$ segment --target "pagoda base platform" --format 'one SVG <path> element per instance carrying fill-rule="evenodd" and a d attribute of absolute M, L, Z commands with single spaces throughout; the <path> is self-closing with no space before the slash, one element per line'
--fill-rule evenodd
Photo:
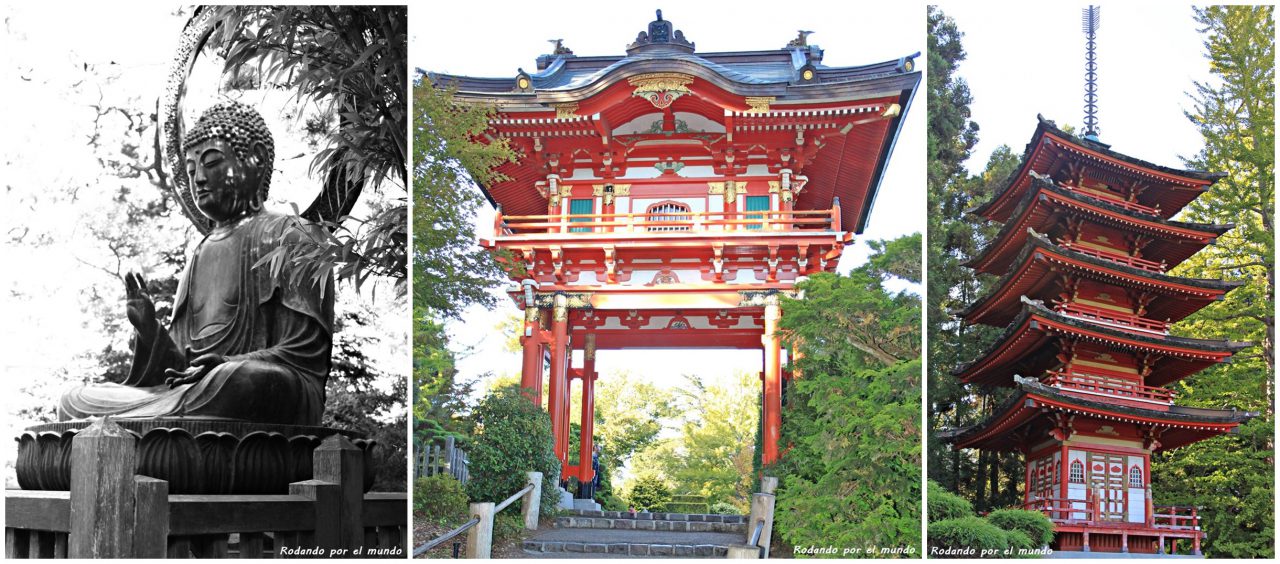
<path fill-rule="evenodd" d="M 1182 551 L 1199 557 L 1199 540 L 1203 533 L 1197 528 L 1151 526 L 1143 523 L 1088 523 L 1055 521 L 1055 556 L 1060 552 L 1104 555 L 1108 557 L 1115 557 L 1127 554 L 1151 556 L 1166 556 L 1175 541 L 1181 541 Z M 1088 551 L 1084 550 L 1087 535 Z"/>
<path fill-rule="evenodd" d="M 1162 555 L 1138 553 L 1091 552 L 1071 551 L 1054 551 L 1053 553 L 1045 556 L 1045 558 L 1064 559 L 1141 559 L 1162 558 L 1185 559 L 1203 559 L 1204 555 L 1174 555 L 1166 554 Z"/>
<path fill-rule="evenodd" d="M 339 434 L 347 436 L 364 454 L 364 491 L 371 489 L 375 476 L 372 458 L 374 442 L 352 432 L 327 427 L 267 424 L 227 419 L 166 417 L 138 419 L 111 418 L 138 439 L 136 473 L 169 482 L 169 493 L 218 495 L 237 494 L 287 494 L 290 483 L 313 479 L 312 453 L 326 437 Z M 16 471 L 21 489 L 65 491 L 70 489 L 72 440 L 77 433 L 91 425 L 92 419 L 42 424 L 28 427 L 18 439 Z"/>

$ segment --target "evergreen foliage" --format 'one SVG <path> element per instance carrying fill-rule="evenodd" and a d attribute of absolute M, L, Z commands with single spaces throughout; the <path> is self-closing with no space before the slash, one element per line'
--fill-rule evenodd
<path fill-rule="evenodd" d="M 626 497 L 630 506 L 638 511 L 653 512 L 663 512 L 672 498 L 671 487 L 660 477 L 652 473 L 646 473 L 636 478 L 632 483 Z"/>
<path fill-rule="evenodd" d="M 1187 116 L 1199 129 L 1206 143 L 1203 150 L 1185 163 L 1191 168 L 1227 174 L 1187 207 L 1178 218 L 1188 221 L 1233 224 L 1235 228 L 1176 268 L 1173 275 L 1242 281 L 1246 284 L 1171 328 L 1173 333 L 1191 337 L 1254 342 L 1255 346 L 1234 355 L 1231 363 L 1212 367 L 1175 384 L 1179 404 L 1198 407 L 1237 408 L 1262 414 L 1240 427 L 1240 433 L 1213 438 L 1152 457 L 1152 477 L 1156 504 L 1197 506 L 1206 535 L 1202 548 L 1207 557 L 1264 558 L 1274 557 L 1274 313 L 1275 309 L 1274 212 L 1274 137 L 1275 31 L 1272 6 L 1217 6 L 1195 9 L 1195 19 L 1200 25 L 1209 66 L 1215 78 L 1211 83 L 1195 83 Z"/>
<path fill-rule="evenodd" d="M 984 519 L 972 515 L 928 523 L 928 536 L 930 549 L 939 548 L 971 548 L 980 554 L 987 551 L 993 551 L 997 556 L 1010 546 L 1007 532 Z"/>
<path fill-rule="evenodd" d="M 1052 522 L 1041 512 L 1018 509 L 1000 509 L 989 513 L 985 518 L 998 527 L 1007 531 L 1018 531 L 1025 535 L 1029 543 L 1036 547 L 1047 546 L 1052 540 L 1054 531 Z"/>
<path fill-rule="evenodd" d="M 928 480 L 927 517 L 929 522 L 939 521 L 973 515 L 973 508 L 971 503 L 958 495 L 946 490 L 933 480 Z"/>
<path fill-rule="evenodd" d="M 541 513 L 547 515 L 555 511 L 560 499 L 558 487 L 560 463 L 553 453 L 551 423 L 548 414 L 523 396 L 518 386 L 498 388 L 482 399 L 474 410 L 476 430 L 470 449 L 470 479 L 466 485 L 468 496 L 474 502 L 500 502 L 525 486 L 527 482 L 526 472 L 537 471 L 543 474 Z"/>
<path fill-rule="evenodd" d="M 920 373 L 920 298 L 907 292 L 894 293 L 884 290 L 882 272 L 907 269 L 887 269 L 884 255 L 877 255 L 847 276 L 819 273 L 798 285 L 803 299 L 784 299 L 782 325 L 784 342 L 803 355 L 795 367 L 804 375 L 790 382 L 784 411 L 782 441 L 788 446 L 779 463 L 764 473 L 779 476 L 775 530 L 791 545 L 906 547 L 920 551 Z M 878 246 L 899 253 L 897 264 L 920 263 L 919 236 L 911 236 Z"/>
<path fill-rule="evenodd" d="M 414 481 L 413 494 L 413 512 L 424 518 L 440 523 L 454 523 L 468 514 L 468 498 L 461 483 L 447 474 L 437 474 L 432 476 L 418 478 Z"/>

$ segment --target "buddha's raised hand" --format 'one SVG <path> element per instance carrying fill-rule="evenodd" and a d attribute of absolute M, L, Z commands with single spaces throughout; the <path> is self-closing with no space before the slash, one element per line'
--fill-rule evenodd
<path fill-rule="evenodd" d="M 140 273 L 130 272 L 123 276 L 126 288 L 126 311 L 129 321 L 145 339 L 150 340 L 159 328 L 155 313 L 155 307 L 147 289 L 147 283 Z"/>

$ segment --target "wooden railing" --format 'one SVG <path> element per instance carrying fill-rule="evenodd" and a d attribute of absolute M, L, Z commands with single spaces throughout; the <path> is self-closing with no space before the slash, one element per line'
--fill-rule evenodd
<path fill-rule="evenodd" d="M 1073 317 L 1150 333 L 1161 336 L 1167 335 L 1170 323 L 1144 318 L 1136 315 L 1075 303 L 1067 303 L 1056 305 L 1055 311 Z"/>
<path fill-rule="evenodd" d="M 1160 505 L 1155 505 L 1152 516 L 1154 526 L 1178 529 L 1199 529 L 1198 507 L 1191 507 Z"/>
<path fill-rule="evenodd" d="M 1115 252 L 1105 251 L 1070 242 L 1064 242 L 1059 245 L 1067 249 L 1097 258 L 1157 273 L 1164 273 L 1168 267 L 1166 262 L 1156 262 Z"/>
<path fill-rule="evenodd" d="M 522 515 L 526 530 L 537 530 L 540 507 L 542 479 L 543 475 L 539 472 L 527 472 L 527 485 L 499 503 L 488 502 L 471 503 L 469 507 L 471 519 L 448 533 L 415 548 L 412 554 L 417 557 L 439 546 L 463 533 L 467 533 L 467 558 L 490 559 L 492 551 L 492 538 L 495 515 L 518 500 L 522 500 Z"/>
<path fill-rule="evenodd" d="M 1022 507 L 1027 510 L 1040 511 L 1051 520 L 1058 522 L 1098 522 L 1101 508 L 1090 491 L 1084 500 L 1054 497 L 1037 499 L 1025 502 Z M 1085 507 L 1079 507 L 1082 503 Z"/>
<path fill-rule="evenodd" d="M 775 493 L 778 482 L 777 477 L 761 477 L 761 493 L 753 493 L 750 514 L 747 520 L 746 543 L 739 545 L 729 545 L 726 557 L 732 559 L 754 559 L 767 558 L 769 553 L 774 517 L 775 499 Z"/>
<path fill-rule="evenodd" d="M 1133 202 L 1126 201 L 1114 196 L 1109 196 L 1086 190 L 1080 189 L 1079 187 L 1065 183 L 1061 183 L 1058 185 L 1070 191 L 1097 199 L 1126 210 L 1151 215 L 1160 216 L 1160 211 L 1158 207 L 1154 208 Z"/>
<path fill-rule="evenodd" d="M 1048 371 L 1042 381 L 1045 385 L 1058 387 L 1064 389 L 1081 391 L 1126 398 L 1141 401 L 1145 401 L 1167 405 L 1172 404 L 1175 395 L 1172 390 L 1133 383 L 1122 382 L 1115 379 L 1074 372 Z"/>
<path fill-rule="evenodd" d="M 469 459 L 466 452 L 457 446 L 454 437 L 446 437 L 439 443 L 424 446 L 417 454 L 418 459 L 414 467 L 416 477 L 425 477 L 440 474 L 447 474 L 465 485 L 469 479 Z"/>
<path fill-rule="evenodd" d="M 145 558 L 307 556 L 334 557 L 405 557 L 407 495 L 402 493 L 363 493 L 363 454 L 342 434 L 326 438 L 313 454 L 314 479 L 291 484 L 287 495 L 168 495 L 168 482 L 134 474 L 137 439 L 113 422 L 105 420 L 93 423 L 72 440 L 71 491 L 6 490 L 6 556 L 10 558 Z"/>
<path fill-rule="evenodd" d="M 495 218 L 495 233 L 500 236 L 507 235 L 546 233 L 573 234 L 733 231 L 840 231 L 839 207 L 828 210 L 781 211 L 775 210 L 740 212 L 736 211 L 714 212 L 678 212 L 590 214 L 504 216 L 500 211 Z"/>

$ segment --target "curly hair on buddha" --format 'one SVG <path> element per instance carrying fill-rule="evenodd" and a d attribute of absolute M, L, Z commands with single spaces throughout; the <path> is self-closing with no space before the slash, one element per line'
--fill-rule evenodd
<path fill-rule="evenodd" d="M 183 140 L 182 148 L 184 152 L 205 141 L 212 139 L 221 139 L 229 144 L 239 160 L 262 169 L 263 180 L 259 195 L 261 200 L 265 202 L 269 190 L 271 177 L 274 166 L 274 141 L 264 119 L 255 109 L 239 102 L 228 100 L 219 103 L 205 110 L 191 130 L 187 132 Z M 265 146 L 267 155 L 265 163 L 257 162 L 257 157 L 252 150 L 253 145 L 260 142 Z"/>

